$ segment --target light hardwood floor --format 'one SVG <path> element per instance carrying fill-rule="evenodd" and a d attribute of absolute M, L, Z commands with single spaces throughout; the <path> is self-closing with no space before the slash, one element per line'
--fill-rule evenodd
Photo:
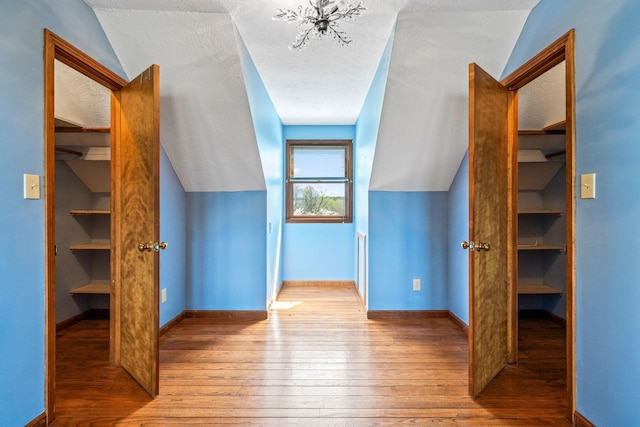
<path fill-rule="evenodd" d="M 162 337 L 160 343 L 160 395 L 153 401 L 124 371 L 108 364 L 108 321 L 87 320 L 61 332 L 58 337 L 57 426 L 164 426 L 168 425 L 321 426 L 425 425 L 458 426 L 566 426 L 563 328 L 545 320 L 522 320 L 520 366 L 508 366 L 477 400 L 467 397 L 467 344 L 465 335 L 449 319 L 405 320 L 367 320 L 354 287 L 295 286 L 282 289 L 277 306 L 265 321 L 223 321 L 207 319 L 186 319 Z"/>

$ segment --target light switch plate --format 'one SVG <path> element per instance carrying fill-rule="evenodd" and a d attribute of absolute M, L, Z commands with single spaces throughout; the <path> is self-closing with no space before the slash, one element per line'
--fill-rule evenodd
<path fill-rule="evenodd" d="M 31 174 L 24 174 L 24 199 L 40 199 L 40 176 Z"/>
<path fill-rule="evenodd" d="M 591 173 L 589 174 L 585 174 L 581 175 L 581 190 L 580 194 L 582 199 L 596 199 L 596 173 Z"/>

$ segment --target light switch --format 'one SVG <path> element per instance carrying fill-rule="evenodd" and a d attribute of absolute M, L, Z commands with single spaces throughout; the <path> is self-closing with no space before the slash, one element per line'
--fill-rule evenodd
<path fill-rule="evenodd" d="M 595 199 L 596 195 L 596 176 L 594 172 L 589 174 L 585 174 L 581 175 L 581 199 Z"/>
<path fill-rule="evenodd" d="M 24 174 L 24 199 L 40 199 L 40 176 L 31 174 Z"/>

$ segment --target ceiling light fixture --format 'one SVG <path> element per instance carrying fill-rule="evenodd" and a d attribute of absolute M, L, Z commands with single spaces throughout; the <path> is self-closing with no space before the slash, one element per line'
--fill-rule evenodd
<path fill-rule="evenodd" d="M 319 39 L 328 34 L 332 36 L 340 46 L 345 46 L 352 42 L 345 32 L 338 29 L 339 25 L 338 21 L 343 19 L 348 20 L 353 20 L 356 16 L 360 16 L 366 9 L 361 1 L 354 5 L 348 5 L 342 8 L 335 4 L 336 0 L 309 0 L 310 7 L 303 8 L 301 4 L 296 11 L 289 9 L 278 9 L 278 13 L 272 18 L 275 20 L 284 20 L 291 23 L 296 23 L 299 27 L 311 25 L 311 27 L 303 29 L 297 36 L 290 48 L 304 48 L 310 39 L 315 36 Z"/>

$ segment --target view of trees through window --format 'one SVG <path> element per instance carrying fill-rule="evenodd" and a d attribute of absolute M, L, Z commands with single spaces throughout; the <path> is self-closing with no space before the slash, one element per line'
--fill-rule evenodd
<path fill-rule="evenodd" d="M 345 216 L 345 199 L 344 194 L 338 195 L 328 190 L 325 185 L 309 184 L 293 184 L 293 197 L 294 211 L 294 215 L 299 216 Z"/>

